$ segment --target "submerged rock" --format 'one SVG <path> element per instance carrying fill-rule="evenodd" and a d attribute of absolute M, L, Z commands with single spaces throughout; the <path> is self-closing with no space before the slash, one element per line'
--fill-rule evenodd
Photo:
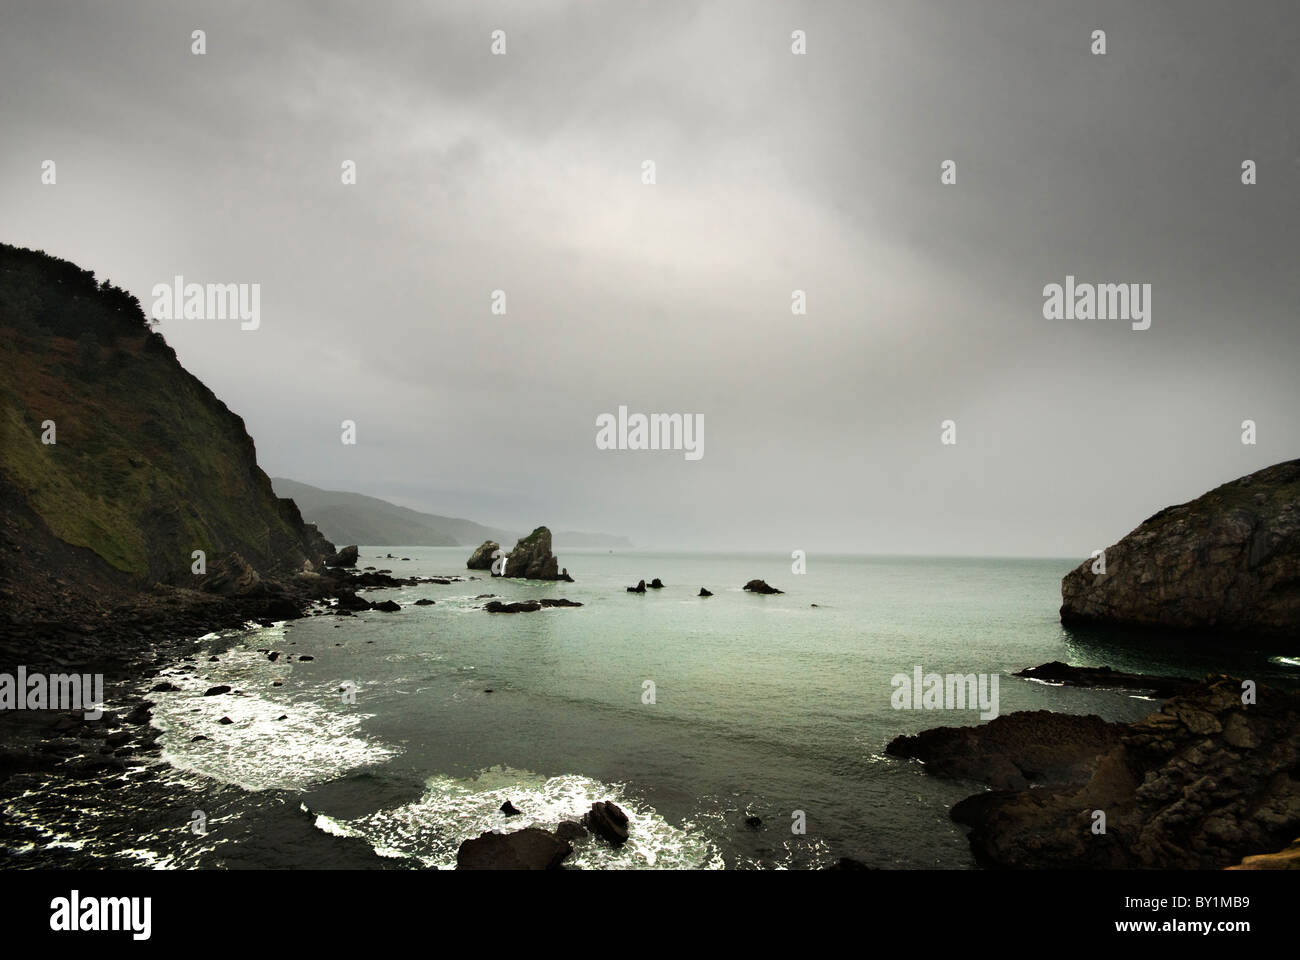
<path fill-rule="evenodd" d="M 1060 617 L 1064 624 L 1111 624 L 1292 637 L 1300 627 L 1300 459 L 1271 466 L 1221 486 L 1192 501 L 1161 510 L 1104 552 L 1104 573 L 1092 571 L 1097 561 L 1086 560 L 1063 578 Z"/>
<path fill-rule="evenodd" d="M 463 841 L 458 849 L 456 869 L 550 870 L 559 869 L 562 863 L 572 852 L 572 845 L 553 834 L 536 827 L 530 827 L 510 834 L 485 833 L 478 837 Z"/>
<path fill-rule="evenodd" d="M 1072 666 L 1059 661 L 1053 661 L 1048 663 L 1018 671 L 1013 676 L 1049 682 L 1088 687 L 1133 689 L 1150 691 L 1157 697 L 1164 698 L 1191 691 L 1199 685 L 1197 681 L 1189 678 L 1126 673 L 1115 671 L 1106 666 L 1094 668 Z"/>
<path fill-rule="evenodd" d="M 784 592 L 771 586 L 761 579 L 754 579 L 745 584 L 743 590 L 763 594 L 781 594 Z"/>
<path fill-rule="evenodd" d="M 429 605 L 433 605 L 437 602 L 428 598 L 421 598 L 416 601 L 414 605 L 421 606 Z"/>

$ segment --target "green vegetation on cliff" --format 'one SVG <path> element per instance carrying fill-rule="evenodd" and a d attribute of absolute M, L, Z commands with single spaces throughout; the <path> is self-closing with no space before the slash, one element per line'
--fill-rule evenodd
<path fill-rule="evenodd" d="M 319 548 L 291 501 L 276 498 L 267 475 L 257 466 L 254 446 L 242 420 L 178 363 L 174 352 L 151 326 L 136 298 L 107 282 L 97 285 L 93 273 L 43 253 L 0 244 L 0 537 L 6 550 L 0 588 L 11 594 L 26 580 L 51 575 L 46 566 L 80 548 L 102 561 L 105 576 L 141 585 L 156 582 L 193 586 L 191 551 L 204 550 L 209 565 L 235 551 L 260 571 L 289 573 L 319 563 Z M 98 561 L 81 554 L 91 571 Z"/>

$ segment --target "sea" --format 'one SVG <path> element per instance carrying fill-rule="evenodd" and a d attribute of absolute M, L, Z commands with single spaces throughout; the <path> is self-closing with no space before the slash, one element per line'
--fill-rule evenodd
<path fill-rule="evenodd" d="M 630 815 L 630 841 L 618 850 L 593 837 L 578 841 L 567 864 L 584 869 L 815 869 L 848 857 L 882 869 L 970 869 L 975 867 L 963 829 L 947 817 L 953 803 L 985 787 L 926 775 L 923 764 L 885 755 L 891 738 L 933 727 L 980 723 L 979 707 L 900 708 L 894 678 L 916 673 L 997 675 L 999 713 L 1040 708 L 1130 722 L 1159 708 L 1159 702 L 1135 691 L 1074 688 L 1018 679 L 1013 672 L 1049 661 L 1191 677 L 1222 671 L 1290 685 L 1300 673 L 1293 651 L 1065 628 L 1059 622 L 1060 580 L 1079 560 L 807 555 L 803 572 L 789 555 L 555 550 L 576 583 L 506 580 L 464 568 L 468 548 L 362 547 L 359 564 L 404 577 L 460 577 L 454 582 L 362 591 L 370 600 L 396 600 L 402 610 L 340 616 L 324 605 L 306 619 L 206 636 L 133 693 L 167 682 L 179 689 L 150 693 L 162 757 L 85 782 L 43 773 L 0 811 L 9 824 L 0 852 L 6 866 L 449 869 L 465 838 L 580 818 L 595 800 L 613 800 Z M 486 593 L 507 601 L 563 596 L 583 606 L 514 614 L 484 612 Z M 761 596 L 741 588 L 757 577 L 785 592 Z M 625 588 L 658 577 L 665 586 L 636 595 Z M 508 818 L 500 809 L 507 800 L 521 813 Z"/>

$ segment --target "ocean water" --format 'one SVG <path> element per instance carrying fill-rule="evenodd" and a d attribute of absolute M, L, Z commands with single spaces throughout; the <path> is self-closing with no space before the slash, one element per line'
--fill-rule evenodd
<path fill-rule="evenodd" d="M 163 670 L 179 692 L 151 694 L 165 762 L 113 786 L 43 782 L 3 812 L 43 836 L 33 847 L 60 845 L 75 865 L 312 867 L 326 865 L 310 836 L 351 836 L 396 867 L 449 868 L 461 841 L 480 833 L 578 819 L 594 800 L 614 799 L 631 817 L 631 841 L 617 852 L 593 838 L 578 842 L 570 863 L 585 868 L 816 868 L 848 856 L 882 868 L 972 868 L 964 831 L 947 818 L 950 805 L 982 787 L 926 776 L 921 765 L 884 756 L 892 737 L 936 726 L 979 723 L 978 710 L 897 710 L 891 705 L 892 676 L 914 672 L 998 674 L 1000 712 L 1043 708 L 1131 721 L 1159 706 L 1134 692 L 1080 689 L 1018 680 L 1011 672 L 1049 660 L 1187 675 L 1234 668 L 1269 681 L 1295 676 L 1294 651 L 1250 650 L 1228 658 L 1213 646 L 1065 630 L 1058 620 L 1060 578 L 1078 561 L 808 556 L 806 574 L 794 575 L 789 557 L 556 550 L 576 583 L 543 583 L 488 578 L 365 592 L 372 600 L 395 599 L 402 611 L 321 616 L 198 641 L 192 658 Z M 360 563 L 405 576 L 469 575 L 464 548 L 362 547 Z M 511 615 L 483 612 L 484 593 L 509 599 L 567 597 L 585 606 Z M 758 577 L 787 592 L 763 597 L 740 589 Z M 624 588 L 656 576 L 667 586 L 636 596 Z M 523 813 L 508 820 L 498 809 L 507 798 Z M 203 696 L 216 683 L 234 686 L 232 695 Z M 204 834 L 190 829 L 194 809 L 204 812 Z"/>

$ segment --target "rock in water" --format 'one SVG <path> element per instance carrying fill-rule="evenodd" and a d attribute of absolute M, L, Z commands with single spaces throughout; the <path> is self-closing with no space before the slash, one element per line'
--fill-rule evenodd
<path fill-rule="evenodd" d="M 555 831 L 555 835 L 562 840 L 570 841 L 582 839 L 588 835 L 588 831 L 581 823 L 571 820 L 561 821 Z"/>
<path fill-rule="evenodd" d="M 781 594 L 784 592 L 772 587 L 764 581 L 760 579 L 755 579 L 748 582 L 743 589 L 746 591 L 764 594 Z"/>
<path fill-rule="evenodd" d="M 713 596 L 713 593 L 706 588 L 701 587 L 698 597 L 708 597 Z"/>
<path fill-rule="evenodd" d="M 640 580 L 637 586 L 626 588 L 627 592 L 643 594 L 646 592 L 646 584 L 644 580 Z"/>
<path fill-rule="evenodd" d="M 530 827 L 510 834 L 485 833 L 478 837 L 463 841 L 458 849 L 456 869 L 503 870 L 550 870 L 559 869 L 564 859 L 572 853 L 572 844 L 542 829 Z"/>
<path fill-rule="evenodd" d="M 476 549 L 466 563 L 467 569 L 476 570 L 490 570 L 493 562 L 493 554 L 500 549 L 500 545 L 495 541 L 487 540 L 480 547 Z"/>
<path fill-rule="evenodd" d="M 536 612 L 542 608 L 541 602 L 536 600 L 505 603 L 498 600 L 491 600 L 483 608 L 486 612 L 499 613 Z"/>
<path fill-rule="evenodd" d="M 373 605 L 373 609 L 386 612 L 399 612 L 401 609 L 401 605 L 391 600 L 387 600 Z"/>
<path fill-rule="evenodd" d="M 1104 552 L 1104 574 L 1097 559 L 1088 559 L 1062 579 L 1061 619 L 1064 624 L 1114 624 L 1272 636 L 1293 635 L 1300 629 L 1300 459 L 1274 465 L 1223 485 L 1190 502 L 1161 510 Z"/>
<path fill-rule="evenodd" d="M 557 559 L 552 553 L 551 533 L 547 527 L 540 526 L 527 536 L 519 540 L 509 555 L 503 575 L 507 577 L 541 580 L 560 580 L 561 576 Z M 564 578 L 572 582 L 565 571 Z"/>
<path fill-rule="evenodd" d="M 583 817 L 583 824 L 592 832 L 605 839 L 614 846 L 620 846 L 627 841 L 629 820 L 626 814 L 613 801 L 600 801 L 593 803 L 591 810 Z"/>
<path fill-rule="evenodd" d="M 507 799 L 500 807 L 500 811 L 508 817 L 521 815 L 521 811 L 516 808 L 511 801 Z"/>
<path fill-rule="evenodd" d="M 326 559 L 326 564 L 330 566 L 341 567 L 354 567 L 358 559 L 358 548 L 355 544 L 344 547 L 332 556 Z"/>
<path fill-rule="evenodd" d="M 655 577 L 648 586 L 648 587 L 652 589 L 661 589 L 665 586 L 660 579 L 660 578 Z"/>

